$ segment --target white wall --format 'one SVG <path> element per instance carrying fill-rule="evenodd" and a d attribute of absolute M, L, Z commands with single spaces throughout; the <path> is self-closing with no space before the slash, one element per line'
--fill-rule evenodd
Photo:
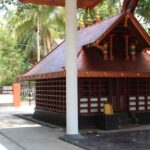
<path fill-rule="evenodd" d="M 12 103 L 13 105 L 13 95 L 11 94 L 0 94 L 0 104 L 8 104 Z"/>

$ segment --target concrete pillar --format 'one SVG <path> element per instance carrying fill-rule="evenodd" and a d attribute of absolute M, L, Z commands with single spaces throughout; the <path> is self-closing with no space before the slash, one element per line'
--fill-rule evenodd
<path fill-rule="evenodd" d="M 20 107 L 21 101 L 21 88 L 19 83 L 14 83 L 13 86 L 13 103 L 15 107 Z"/>
<path fill-rule="evenodd" d="M 77 84 L 77 56 L 76 41 L 77 23 L 77 18 L 76 14 L 77 6 L 77 0 L 67 0 L 65 1 L 66 5 L 66 91 L 67 109 L 67 127 L 66 134 L 69 135 L 78 135 L 78 101 Z"/>

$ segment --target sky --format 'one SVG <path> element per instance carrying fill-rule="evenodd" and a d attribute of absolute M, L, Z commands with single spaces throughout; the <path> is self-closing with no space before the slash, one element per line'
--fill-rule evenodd
<path fill-rule="evenodd" d="M 3 26 L 5 26 L 8 23 L 6 22 L 5 15 L 7 11 L 7 9 L 9 10 L 14 10 L 15 11 L 16 10 L 16 6 L 12 4 L 6 4 L 6 8 L 2 8 L 2 9 L 0 9 L 0 23 L 2 23 Z M 1 3 L 0 3 L 0 7 L 1 7 Z M 1 2 L 1 0 L 0 1 Z M 6 8 L 8 8 L 6 9 Z"/>

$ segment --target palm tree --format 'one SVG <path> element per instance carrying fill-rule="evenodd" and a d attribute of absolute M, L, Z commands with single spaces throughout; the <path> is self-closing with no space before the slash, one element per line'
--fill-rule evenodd
<path fill-rule="evenodd" d="M 64 10 L 61 8 L 52 7 L 44 6 L 29 5 L 25 6 L 18 6 L 18 8 L 15 16 L 10 19 L 10 24 L 8 25 L 12 26 L 15 25 L 15 28 L 12 30 L 15 31 L 15 35 L 17 38 L 18 43 L 25 52 L 27 57 L 30 58 L 30 61 L 33 65 L 36 60 L 39 61 L 41 56 L 46 55 L 50 50 L 51 52 L 52 48 L 51 44 L 53 39 L 56 38 L 64 36 L 64 23 L 65 25 L 64 17 L 64 13 L 63 15 Z"/>

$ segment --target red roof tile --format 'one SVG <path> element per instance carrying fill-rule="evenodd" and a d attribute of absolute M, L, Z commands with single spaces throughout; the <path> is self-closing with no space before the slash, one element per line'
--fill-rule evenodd
<path fill-rule="evenodd" d="M 82 72 L 87 71 L 93 71 L 110 72 L 123 72 L 121 73 L 128 72 L 145 72 L 150 73 L 150 55 L 143 51 L 139 51 L 136 55 L 136 60 L 132 61 L 133 60 L 126 61 L 125 58 L 123 59 L 117 55 L 113 61 L 105 61 L 102 56 L 99 49 L 95 48 L 92 49 L 88 49 L 82 50 L 78 59 L 78 70 Z"/>
<path fill-rule="evenodd" d="M 104 61 L 98 56 L 100 56 L 100 52 L 95 49 L 90 51 L 86 50 L 82 50 L 82 47 L 88 44 L 96 42 L 97 40 L 102 41 L 125 17 L 129 17 L 133 24 L 139 32 L 142 39 L 143 37 L 146 47 L 150 47 L 150 38 L 138 22 L 134 17 L 127 13 L 128 14 L 119 14 L 115 16 L 103 21 L 99 23 L 78 31 L 77 32 L 77 45 L 78 61 L 78 65 L 79 75 L 83 76 L 83 72 L 96 72 L 94 71 L 101 73 L 107 72 L 108 73 L 113 71 L 114 72 L 118 72 L 120 77 L 120 73 L 123 72 L 129 73 L 134 72 L 145 72 L 149 73 L 150 71 L 150 57 L 146 54 L 143 52 L 138 54 L 137 60 L 135 61 L 120 61 L 118 58 L 113 61 Z M 51 73 L 60 72 L 65 72 L 65 42 L 64 42 L 54 50 L 42 60 L 28 72 L 22 76 L 22 79 L 36 79 L 35 75 L 48 74 L 50 75 Z M 65 73 L 62 74 L 65 75 Z M 91 73 L 88 74 L 91 75 Z M 56 76 L 59 77 L 59 75 Z"/>

